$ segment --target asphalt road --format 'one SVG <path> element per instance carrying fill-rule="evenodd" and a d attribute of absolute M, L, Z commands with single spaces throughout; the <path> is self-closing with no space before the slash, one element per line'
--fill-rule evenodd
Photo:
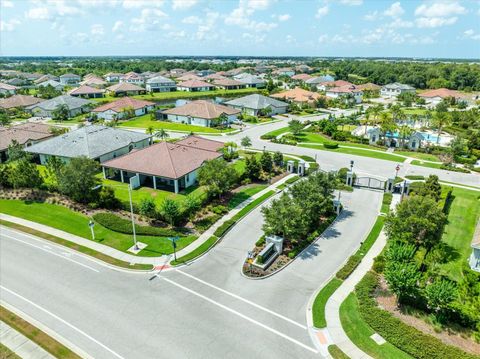
<path fill-rule="evenodd" d="M 305 311 L 308 300 L 317 287 L 327 280 L 358 246 L 363 237 L 367 234 L 377 215 L 382 193 L 360 190 L 344 195 L 345 212 L 316 244 L 281 272 L 270 278 L 258 281 L 245 278 L 239 272 L 247 251 L 260 236 L 259 208 L 252 212 L 239 223 L 209 255 L 180 270 L 166 271 L 157 275 L 129 273 L 112 269 L 69 250 L 3 227 L 0 232 L 0 300 L 15 307 L 70 341 L 83 351 L 96 358 L 226 358 L 260 357 L 265 358 L 300 358 L 319 357 L 318 352 L 308 334 Z"/>

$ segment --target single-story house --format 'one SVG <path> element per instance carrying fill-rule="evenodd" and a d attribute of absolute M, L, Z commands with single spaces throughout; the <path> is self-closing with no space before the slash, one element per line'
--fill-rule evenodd
<path fill-rule="evenodd" d="M 189 72 L 187 73 L 186 73 L 175 79 L 178 81 L 181 82 L 196 80 L 203 80 L 202 78 L 194 73 L 190 72 Z"/>
<path fill-rule="evenodd" d="M 298 72 L 306 73 L 310 73 L 314 71 L 314 69 L 313 68 L 309 66 L 304 64 L 300 64 L 295 67 L 295 70 Z"/>
<path fill-rule="evenodd" d="M 403 84 L 396 82 L 394 83 L 388 84 L 382 87 L 380 91 L 381 96 L 389 98 L 393 97 L 397 97 L 399 95 L 403 93 L 411 93 L 415 94 L 415 88 L 409 85 Z"/>
<path fill-rule="evenodd" d="M 62 85 L 76 85 L 81 81 L 81 77 L 78 75 L 72 73 L 68 73 L 60 76 L 59 75 L 59 80 Z"/>
<path fill-rule="evenodd" d="M 181 76 L 187 72 L 185 69 L 179 68 L 174 68 L 176 69 L 171 69 L 169 72 L 171 76 L 177 78 Z"/>
<path fill-rule="evenodd" d="M 57 157 L 67 162 L 72 158 L 83 156 L 93 159 L 102 163 L 106 161 L 123 155 L 135 149 L 141 149 L 147 147 L 151 144 L 151 135 L 105 126 L 92 125 L 82 127 L 64 134 L 33 145 L 27 148 L 26 151 L 39 156 L 41 164 L 45 164 L 48 159 L 53 156 Z"/>
<path fill-rule="evenodd" d="M 29 82 L 27 79 L 23 78 L 13 78 L 11 79 L 10 79 L 5 82 L 6 84 L 14 86 L 19 87 L 25 86 L 29 84 Z"/>
<path fill-rule="evenodd" d="M 353 84 L 347 81 L 343 80 L 333 80 L 335 81 L 330 81 L 320 82 L 320 83 L 316 85 L 317 90 L 322 91 L 326 91 L 330 88 L 340 87 L 345 86 L 352 86 Z"/>
<path fill-rule="evenodd" d="M 129 182 L 129 177 L 138 176 L 140 184 L 155 188 L 165 188 L 171 190 L 177 193 L 181 190 L 196 184 L 198 179 L 198 171 L 205 161 L 216 159 L 222 156 L 218 150 L 223 147 L 224 143 L 192 136 L 174 143 L 163 141 L 142 149 L 130 152 L 129 154 L 107 161 L 102 164 L 104 176 L 107 177 L 107 172 L 114 173 L 113 178 L 117 178 L 122 182 Z"/>
<path fill-rule="evenodd" d="M 145 80 L 143 76 L 134 72 L 129 72 L 123 76 L 119 78 L 120 83 L 127 83 L 140 85 L 144 84 Z"/>
<path fill-rule="evenodd" d="M 356 88 L 361 90 L 365 92 L 374 92 L 379 91 L 381 90 L 381 86 L 377 85 L 378 84 L 370 83 L 371 82 L 359 85 L 356 85 Z"/>
<path fill-rule="evenodd" d="M 310 79 L 305 80 L 305 82 L 311 89 L 316 90 L 317 90 L 321 83 L 330 82 L 335 81 L 334 77 L 330 75 L 322 75 L 324 76 L 319 76 L 308 78 Z"/>
<path fill-rule="evenodd" d="M 313 78 L 311 75 L 304 73 L 299 73 L 301 74 L 297 74 L 291 77 L 291 79 L 297 82 L 305 82 Z"/>
<path fill-rule="evenodd" d="M 247 73 L 241 73 L 233 76 L 234 79 L 238 81 L 242 82 L 247 86 L 245 87 L 250 88 L 254 87 L 257 88 L 261 88 L 265 87 L 266 83 L 264 80 L 254 75 Z"/>
<path fill-rule="evenodd" d="M 189 102 L 184 105 L 177 107 L 165 110 L 161 113 L 170 121 L 178 123 L 182 123 L 207 127 L 218 124 L 217 121 L 219 117 L 224 113 L 227 117 L 226 125 L 236 120 L 241 111 L 237 109 L 222 105 L 216 104 L 212 102 L 204 100 L 198 100 L 196 101 Z"/>
<path fill-rule="evenodd" d="M 227 78 L 223 79 L 218 79 L 213 81 L 213 83 L 217 88 L 226 90 L 237 89 L 245 88 L 246 84 L 242 82 L 235 80 Z"/>
<path fill-rule="evenodd" d="M 24 95 L 14 95 L 4 99 L 0 99 L 0 108 L 6 109 L 19 108 L 24 108 L 41 102 L 45 100 L 44 99 L 32 96 Z"/>
<path fill-rule="evenodd" d="M 346 99 L 350 96 L 354 99 L 357 104 L 362 102 L 363 92 L 363 91 L 359 89 L 354 85 L 345 85 L 339 87 L 327 88 L 326 93 L 326 97 L 333 98 L 333 99 L 342 98 L 346 98 Z"/>
<path fill-rule="evenodd" d="M 15 141 L 26 148 L 34 144 L 52 137 L 51 126 L 45 124 L 29 122 L 9 127 L 0 127 L 0 163 L 5 162 L 8 158 L 8 147 Z"/>
<path fill-rule="evenodd" d="M 110 72 L 104 75 L 104 79 L 108 82 L 119 82 L 120 78 L 122 78 L 124 75 L 121 73 L 116 73 Z"/>
<path fill-rule="evenodd" d="M 37 85 L 39 87 L 45 87 L 50 86 L 54 88 L 54 89 L 58 91 L 62 91 L 64 87 L 64 85 L 57 81 L 53 80 L 49 80 L 42 82 Z"/>
<path fill-rule="evenodd" d="M 471 245 L 472 249 L 472 253 L 469 259 L 469 264 L 472 270 L 479 272 L 480 272 L 480 219 L 478 222 L 477 220 L 476 230 L 475 230 L 473 239 Z"/>
<path fill-rule="evenodd" d="M 107 92 L 116 96 L 122 96 L 137 95 L 143 93 L 145 93 L 145 89 L 137 85 L 130 83 L 123 82 L 107 87 L 106 90 Z"/>
<path fill-rule="evenodd" d="M 292 77 L 294 74 L 295 76 L 295 70 L 291 68 L 280 68 L 278 69 L 273 71 L 272 74 L 278 76 L 285 76 Z"/>
<path fill-rule="evenodd" d="M 154 76 L 156 77 L 149 78 L 146 82 L 146 90 L 150 92 L 168 92 L 175 91 L 176 89 L 176 83 L 172 79 L 162 76 Z"/>
<path fill-rule="evenodd" d="M 140 100 L 128 97 L 124 97 L 115 101 L 102 105 L 92 110 L 92 113 L 96 113 L 98 117 L 108 121 L 115 119 L 122 119 L 125 115 L 125 110 L 131 110 L 134 112 L 134 116 L 141 116 L 154 109 L 155 104 L 156 103 L 144 100 Z"/>
<path fill-rule="evenodd" d="M 274 115 L 286 113 L 288 107 L 288 103 L 272 98 L 258 94 L 252 94 L 242 97 L 238 98 L 225 102 L 224 104 L 229 106 L 240 110 L 248 115 L 257 116 L 263 112 L 266 108 L 270 108 L 270 112 L 269 115 Z"/>
<path fill-rule="evenodd" d="M 93 87 L 102 88 L 108 85 L 108 82 L 101 78 L 101 77 L 91 74 L 84 76 L 83 82 L 82 80 L 80 83 L 80 85 L 87 85 Z"/>
<path fill-rule="evenodd" d="M 218 73 L 213 73 L 215 74 L 211 74 L 204 77 L 203 80 L 207 81 L 222 80 L 228 78 Z"/>
<path fill-rule="evenodd" d="M 80 87 L 72 89 L 68 93 L 70 96 L 88 98 L 98 98 L 103 97 L 105 90 L 101 89 L 100 89 L 86 85 L 81 85 Z"/>
<path fill-rule="evenodd" d="M 18 87 L 8 84 L 0 82 L 0 94 L 5 95 L 14 95 L 18 89 Z"/>
<path fill-rule="evenodd" d="M 46 81 L 50 80 L 59 81 L 59 77 L 51 74 L 47 74 L 43 75 L 34 81 L 35 84 L 39 84 Z"/>
<path fill-rule="evenodd" d="M 215 88 L 212 84 L 199 80 L 187 80 L 189 81 L 180 82 L 177 86 L 177 90 L 182 91 L 194 92 L 203 91 L 211 91 L 215 89 Z"/>
<path fill-rule="evenodd" d="M 312 104 L 322 96 L 318 93 L 305 90 L 297 86 L 296 88 L 275 94 L 271 95 L 271 97 L 301 104 L 306 103 Z"/>
<path fill-rule="evenodd" d="M 428 90 L 419 94 L 418 96 L 425 99 L 426 103 L 432 106 L 435 106 L 443 100 L 447 98 L 453 98 L 459 102 L 467 102 L 467 96 L 464 94 L 458 91 L 445 88 L 440 88 L 438 89 Z"/>
<path fill-rule="evenodd" d="M 56 97 L 36 104 L 26 107 L 26 110 L 31 112 L 35 116 L 48 117 L 52 117 L 54 110 L 61 105 L 66 105 L 68 109 L 69 113 L 69 117 L 73 117 L 82 113 L 87 112 L 89 107 L 92 102 L 88 100 L 68 95 L 63 95 Z"/>
<path fill-rule="evenodd" d="M 206 70 L 200 70 L 196 71 L 196 75 L 201 76 L 199 77 L 204 77 L 215 73 L 215 71 L 208 69 Z"/>

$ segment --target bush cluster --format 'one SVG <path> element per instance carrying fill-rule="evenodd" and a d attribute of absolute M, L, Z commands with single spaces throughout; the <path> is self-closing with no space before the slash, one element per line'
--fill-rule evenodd
<path fill-rule="evenodd" d="M 336 273 L 336 277 L 340 279 L 344 280 L 349 277 L 350 274 L 357 268 L 360 263 L 363 257 L 357 254 L 355 254 L 350 257 L 345 265 Z"/>

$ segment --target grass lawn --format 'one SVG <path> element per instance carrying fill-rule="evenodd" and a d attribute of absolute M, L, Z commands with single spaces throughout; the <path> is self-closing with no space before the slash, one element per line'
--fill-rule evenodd
<path fill-rule="evenodd" d="M 0 342 L 0 358 L 5 359 L 21 359 L 21 358 L 8 348 L 2 344 Z"/>
<path fill-rule="evenodd" d="M 330 297 L 343 282 L 343 281 L 335 277 L 329 281 L 321 290 L 316 297 L 312 309 L 313 323 L 316 328 L 325 328 L 327 325 L 325 317 L 325 307 L 327 302 Z"/>
<path fill-rule="evenodd" d="M 407 159 L 392 154 L 386 153 L 369 151 L 361 148 L 348 148 L 340 147 L 336 149 L 328 149 L 321 145 L 312 145 L 300 144 L 297 146 L 302 147 L 309 148 L 326 151 L 343 153 L 353 155 L 368 157 L 396 162 L 403 162 Z"/>
<path fill-rule="evenodd" d="M 340 317 L 342 326 L 350 340 L 362 350 L 374 358 L 382 359 L 386 358 L 391 359 L 402 359 L 413 358 L 388 342 L 381 345 L 378 345 L 370 336 L 376 332 L 362 319 L 362 318 L 359 312 L 357 299 L 355 294 L 351 293 L 340 306 Z"/>
<path fill-rule="evenodd" d="M 442 165 L 441 163 L 433 163 L 425 162 L 418 160 L 414 160 L 410 163 L 413 165 L 421 166 L 424 167 L 440 169 Z"/>
<path fill-rule="evenodd" d="M 210 237 L 210 238 L 194 250 L 191 252 L 171 262 L 171 264 L 175 266 L 176 265 L 182 264 L 190 261 L 198 257 L 210 249 L 217 242 L 218 238 L 219 237 L 213 236 Z"/>
<path fill-rule="evenodd" d="M 268 186 L 265 184 L 254 184 L 250 186 L 239 191 L 235 193 L 228 203 L 228 208 L 231 209 L 235 208 L 238 205 L 254 195 L 259 192 L 266 188 Z"/>
<path fill-rule="evenodd" d="M 434 161 L 438 162 L 440 161 L 438 157 L 438 156 L 432 154 L 417 152 L 403 151 L 399 151 L 395 150 L 394 153 L 422 160 L 429 161 Z"/>
<path fill-rule="evenodd" d="M 162 128 L 166 130 L 179 131 L 191 132 L 208 133 L 218 133 L 231 132 L 235 130 L 231 128 L 221 129 L 192 125 L 187 124 L 177 123 L 166 121 L 152 120 L 150 114 L 147 114 L 142 116 L 136 117 L 126 121 L 120 121 L 118 126 L 123 127 L 148 128 L 150 126 L 151 126 L 158 130 L 158 129 Z"/>
<path fill-rule="evenodd" d="M 91 239 L 90 230 L 88 226 L 89 218 L 81 213 L 75 212 L 63 206 L 44 203 L 20 201 L 21 200 L 6 200 L 0 199 L 0 204 L 1 212 L 7 214 L 43 224 L 87 239 Z M 109 246 L 124 252 L 133 245 L 133 240 L 132 236 L 112 231 L 96 223 L 95 230 L 95 242 Z M 164 237 L 142 236 L 137 236 L 138 241 L 148 244 L 148 247 L 141 251 L 139 256 L 149 257 L 172 253 L 173 249 L 170 241 Z M 177 242 L 177 251 L 185 247 L 196 239 L 195 235 L 194 236 L 181 237 Z"/>
<path fill-rule="evenodd" d="M 471 253 L 471 243 L 475 229 L 476 223 L 480 215 L 480 193 L 478 192 L 460 188 L 453 188 L 452 194 L 454 197 L 448 217 L 448 223 L 445 228 L 445 232 L 442 236 L 442 242 L 448 245 L 446 254 L 452 256 L 451 260 L 445 263 L 440 266 L 442 272 L 453 279 L 458 281 L 461 277 L 461 269 L 463 264 L 466 263 Z"/>
<path fill-rule="evenodd" d="M 381 151 L 385 151 L 384 149 L 371 146 L 364 144 L 355 143 L 351 142 L 339 142 L 331 140 L 323 135 L 318 133 L 308 132 L 302 132 L 298 137 L 298 142 L 302 142 L 317 143 L 322 144 L 326 142 L 337 142 L 340 147 L 346 146 L 355 147 L 374 150 Z"/>
<path fill-rule="evenodd" d="M 331 355 L 333 359 L 349 359 L 349 358 L 337 345 L 333 344 L 328 346 L 328 351 L 330 355 Z"/>
<path fill-rule="evenodd" d="M 6 308 L 0 305 L 0 320 L 4 322 L 37 344 L 50 353 L 56 358 L 63 359 L 75 359 L 80 357 L 68 348 L 20 317 L 6 309 Z M 9 353 L 2 348 L 0 350 L 0 358 L 10 358 L 12 359 L 21 357 L 14 355 L 15 356 L 4 355 L 4 353 Z"/>
<path fill-rule="evenodd" d="M 290 132 L 290 131 L 289 127 L 285 127 L 283 128 L 279 128 L 281 129 L 274 130 L 263 135 L 264 136 L 275 136 L 275 137 L 285 133 Z"/>

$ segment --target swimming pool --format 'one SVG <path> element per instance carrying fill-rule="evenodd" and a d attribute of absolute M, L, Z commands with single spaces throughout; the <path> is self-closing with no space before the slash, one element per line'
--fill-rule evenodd
<path fill-rule="evenodd" d="M 438 135 L 427 132 L 420 132 L 424 137 L 427 142 L 436 143 L 437 143 L 438 139 Z"/>

